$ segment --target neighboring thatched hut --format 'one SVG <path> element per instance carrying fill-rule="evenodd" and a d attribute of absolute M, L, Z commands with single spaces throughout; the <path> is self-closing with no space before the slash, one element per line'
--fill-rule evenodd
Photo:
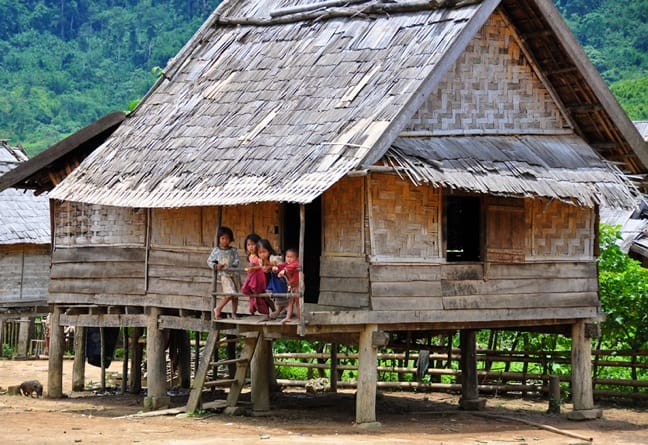
<path fill-rule="evenodd" d="M 56 325 L 147 327 L 148 406 L 157 407 L 166 404 L 165 333 L 191 330 L 259 333 L 252 372 L 252 397 L 256 410 L 268 409 L 269 341 L 280 336 L 358 343 L 360 359 L 356 422 L 375 421 L 376 351 L 393 332 L 461 330 L 464 409 L 480 408 L 474 359 L 475 330 L 485 328 L 560 330 L 573 338 L 573 399 L 576 416 L 595 417 L 590 376 L 590 324 L 600 317 L 596 268 L 598 205 L 633 207 L 633 189 L 614 164 L 633 174 L 647 173 L 648 149 L 574 39 L 550 0 L 493 0 L 457 2 L 378 1 L 320 2 L 231 0 L 223 2 L 166 68 L 164 75 L 110 138 L 52 191 L 54 248 L 49 300 Z M 205 266 L 219 223 L 233 228 L 241 255 L 243 237 L 253 230 L 282 250 L 299 244 L 304 276 L 304 309 L 300 324 L 259 323 L 255 317 L 212 321 L 211 273 Z M 50 355 L 49 394 L 61 395 L 60 359 Z"/>
<path fill-rule="evenodd" d="M 10 190 L 0 191 L 0 345 L 6 342 L 2 338 L 4 321 L 12 319 L 20 321 L 16 354 L 23 357 L 31 353 L 30 342 L 35 336 L 34 318 L 47 313 L 47 292 L 49 277 L 50 255 L 50 224 L 49 201 L 46 195 L 37 196 L 31 191 Z M 6 173 L 27 160 L 27 155 L 22 147 L 10 147 L 6 140 L 0 140 L 0 174 Z"/>

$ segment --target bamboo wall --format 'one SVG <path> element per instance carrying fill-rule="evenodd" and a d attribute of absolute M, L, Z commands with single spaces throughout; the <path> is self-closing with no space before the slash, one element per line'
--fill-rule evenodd
<path fill-rule="evenodd" d="M 0 306 L 9 306 L 13 303 L 32 301 L 38 301 L 43 302 L 47 300 L 47 293 L 50 265 L 50 245 L 18 244 L 0 245 Z"/>
<path fill-rule="evenodd" d="M 417 187 L 395 175 L 375 174 L 365 178 L 346 178 L 326 193 L 323 198 L 324 250 L 322 257 L 320 305 L 350 309 L 368 309 L 379 312 L 440 311 L 439 321 L 479 320 L 485 317 L 520 319 L 547 319 L 596 316 L 598 309 L 598 283 L 593 251 L 595 227 L 595 209 L 571 206 L 557 201 L 487 197 L 482 198 L 484 224 L 483 249 L 486 261 L 446 263 L 443 239 L 443 193 L 441 189 L 424 186 Z M 346 241 L 344 227 L 351 227 L 353 235 Z M 357 238 L 359 233 L 370 241 L 363 243 Z M 367 211 L 359 196 L 363 190 Z M 369 224 L 364 224 L 366 214 Z"/>
<path fill-rule="evenodd" d="M 501 13 L 496 11 L 469 44 L 455 64 L 445 75 L 435 92 L 428 97 L 425 103 L 413 117 L 406 130 L 431 132 L 437 135 L 462 134 L 495 134 L 554 133 L 568 126 L 549 92 L 537 75 L 533 66 L 524 54 L 517 39 L 517 33 Z"/>
<path fill-rule="evenodd" d="M 50 291 L 50 302 L 55 303 L 151 306 L 196 310 L 211 310 L 212 301 L 210 293 L 212 274 L 205 261 L 216 243 L 215 238 L 220 209 L 213 207 L 170 209 L 133 209 L 90 205 L 81 203 L 56 202 L 54 207 L 56 248 L 52 256 Z M 237 207 L 224 207 L 221 212 L 222 224 L 232 228 L 241 259 L 241 267 L 245 267 L 244 237 L 253 231 L 270 240 L 274 246 L 279 246 L 281 234 L 279 205 L 274 203 Z M 243 301 L 241 309 L 247 308 Z"/>

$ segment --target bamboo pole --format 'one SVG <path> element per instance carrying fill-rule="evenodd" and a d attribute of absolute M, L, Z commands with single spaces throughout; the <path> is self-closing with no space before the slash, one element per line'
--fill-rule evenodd
<path fill-rule="evenodd" d="M 305 329 L 304 299 L 304 291 L 305 291 L 303 270 L 299 270 L 299 325 L 297 330 L 299 335 L 304 335 Z M 302 259 L 302 265 L 306 256 L 304 251 L 305 239 L 305 205 L 300 203 L 300 218 L 299 241 L 299 254 Z"/>

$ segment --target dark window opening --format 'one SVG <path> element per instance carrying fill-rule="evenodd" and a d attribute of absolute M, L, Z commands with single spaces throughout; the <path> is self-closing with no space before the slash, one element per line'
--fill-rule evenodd
<path fill-rule="evenodd" d="M 299 252 L 299 257 L 304 276 L 305 290 L 304 297 L 304 301 L 310 303 L 317 303 L 319 294 L 319 289 L 320 281 L 319 276 L 321 249 L 321 199 L 319 197 L 311 203 L 305 206 L 305 229 L 304 252 Z M 288 203 L 283 205 L 283 229 L 281 245 L 282 252 L 291 247 L 299 249 L 300 215 L 300 206 L 297 204 Z"/>
<path fill-rule="evenodd" d="M 478 261 L 482 260 L 481 249 L 481 211 L 480 198 L 476 197 L 470 197 L 450 196 L 446 198 L 446 230 L 447 236 L 446 259 L 448 262 L 471 261 Z"/>

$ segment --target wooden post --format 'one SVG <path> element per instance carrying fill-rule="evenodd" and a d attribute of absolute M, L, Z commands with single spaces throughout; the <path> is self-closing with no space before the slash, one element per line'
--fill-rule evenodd
<path fill-rule="evenodd" d="M 106 387 L 106 363 L 105 352 L 106 354 L 105 347 L 105 331 L 104 327 L 99 327 L 100 335 L 100 365 L 101 369 L 100 374 L 100 379 L 101 391 L 105 393 Z"/>
<path fill-rule="evenodd" d="M 184 389 L 189 389 L 191 386 L 191 350 L 189 334 L 186 330 L 177 330 L 178 340 L 178 361 L 179 365 L 178 372 L 180 384 L 180 387 Z"/>
<path fill-rule="evenodd" d="M 128 372 L 129 350 L 129 328 L 125 326 L 122 329 L 122 339 L 123 359 L 122 368 L 121 391 L 122 394 L 126 393 L 128 385 Z"/>
<path fill-rule="evenodd" d="M 251 363 L 251 399 L 254 412 L 270 411 L 270 373 L 272 369 L 270 361 L 272 356 L 271 351 L 272 341 L 259 338 Z"/>
<path fill-rule="evenodd" d="M 601 410 L 594 408 L 591 365 L 591 339 L 586 334 L 586 324 L 585 320 L 581 320 L 572 325 L 572 339 L 571 360 L 572 372 L 571 379 L 573 411 L 568 413 L 567 417 L 572 420 L 589 420 L 601 417 Z"/>
<path fill-rule="evenodd" d="M 131 358 L 129 390 L 130 393 L 137 394 L 141 392 L 141 376 L 143 353 L 143 348 L 139 340 L 143 333 L 143 328 L 139 327 L 135 327 L 133 330 L 133 334 L 130 338 L 131 345 L 133 353 L 132 352 Z"/>
<path fill-rule="evenodd" d="M 331 343 L 330 366 L 330 392 L 337 392 L 338 370 L 338 360 L 337 356 L 338 352 L 338 343 Z"/>
<path fill-rule="evenodd" d="M 377 349 L 373 342 L 373 333 L 377 331 L 377 325 L 368 323 L 360 333 L 358 353 L 358 375 L 356 397 L 356 424 L 379 425 L 376 421 L 376 397 L 377 375 Z"/>
<path fill-rule="evenodd" d="M 194 353 L 194 375 L 196 375 L 198 371 L 198 369 L 200 362 L 200 343 L 202 332 L 200 331 L 194 331 L 195 338 Z"/>
<path fill-rule="evenodd" d="M 61 308 L 57 304 L 52 311 L 50 318 L 50 338 L 48 368 L 48 397 L 53 398 L 60 398 L 63 396 L 62 387 L 63 363 L 64 347 L 64 335 L 63 328 L 60 324 Z"/>
<path fill-rule="evenodd" d="M 28 317 L 21 317 L 19 320 L 19 330 L 17 347 L 16 354 L 18 358 L 26 358 L 28 354 L 29 349 L 30 337 L 30 325 L 34 322 Z"/>
<path fill-rule="evenodd" d="M 551 375 L 549 378 L 548 392 L 549 400 L 548 408 L 547 412 L 553 414 L 560 414 L 560 380 L 559 376 Z"/>
<path fill-rule="evenodd" d="M 305 285 L 303 269 L 304 269 L 304 262 L 307 254 L 304 252 L 305 244 L 305 226 L 306 222 L 305 213 L 305 205 L 300 203 L 300 217 L 299 240 L 299 255 L 301 259 L 301 270 L 299 272 L 299 324 L 297 330 L 298 335 L 303 335 L 305 330 L 304 298 L 305 292 Z"/>
<path fill-rule="evenodd" d="M 85 371 L 86 353 L 85 349 L 86 345 L 86 328 L 83 326 L 76 326 L 74 333 L 74 356 L 72 380 L 72 391 L 83 391 L 85 388 Z"/>
<path fill-rule="evenodd" d="M 462 395 L 460 401 L 460 408 L 467 410 L 479 410 L 485 407 L 486 400 L 478 397 L 478 386 L 476 352 L 476 331 L 472 330 L 461 330 L 460 335 L 461 359 L 461 386 Z"/>
<path fill-rule="evenodd" d="M 165 340 L 163 331 L 158 328 L 158 318 L 162 311 L 157 307 L 148 307 L 146 352 L 147 364 L 147 396 L 144 400 L 144 407 L 150 410 L 155 410 L 169 407 L 170 399 L 166 394 L 166 367 Z"/>

